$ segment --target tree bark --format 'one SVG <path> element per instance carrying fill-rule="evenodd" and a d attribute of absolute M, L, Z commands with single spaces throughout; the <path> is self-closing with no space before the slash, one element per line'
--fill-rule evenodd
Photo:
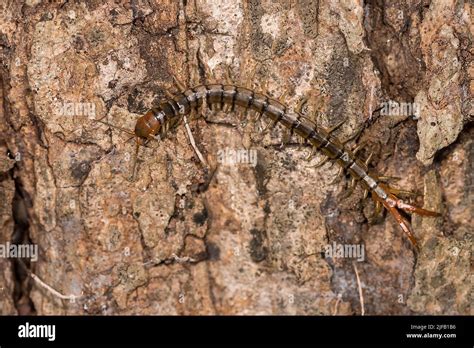
<path fill-rule="evenodd" d="M 0 314 L 362 314 L 372 314 L 468 314 L 470 257 L 473 208 L 472 127 L 468 126 L 472 88 L 472 55 L 469 4 L 461 1 L 338 1 L 125 1 L 118 3 L 97 1 L 48 3 L 31 0 L 7 2 L 1 10 L 0 43 L 2 62 L 1 96 L 0 243 L 28 243 L 39 246 L 38 261 L 0 259 Z M 196 145 L 208 164 L 201 164 L 182 125 L 165 139 L 140 148 L 136 182 L 129 181 L 135 148 L 127 133 L 94 121 L 98 119 L 133 131 L 137 118 L 176 90 L 173 76 L 190 86 L 225 81 L 228 70 L 234 83 L 262 91 L 293 108 L 305 97 L 304 114 L 326 129 L 344 120 L 336 134 L 342 139 L 361 131 L 358 143 L 367 143 L 360 156 L 374 155 L 371 165 L 383 175 L 401 177 L 396 186 L 422 194 L 415 202 L 443 214 L 441 218 L 411 218 L 422 251 L 416 253 L 391 216 L 371 222 L 374 206 L 359 187 L 347 198 L 347 179 L 332 184 L 338 165 L 313 167 L 322 157 L 305 162 L 309 148 L 295 142 L 280 147 L 285 135 L 279 128 L 264 136 L 251 124 L 249 113 L 214 111 L 189 122 Z M 364 247 L 363 259 L 326 257 L 327 246 L 352 245 Z M 257 155 L 257 163 L 222 164 L 222 154 L 229 157 L 230 151 Z M 390 100 L 400 107 L 383 112 Z M 404 112 L 403 106 L 419 107 L 418 111 Z"/>

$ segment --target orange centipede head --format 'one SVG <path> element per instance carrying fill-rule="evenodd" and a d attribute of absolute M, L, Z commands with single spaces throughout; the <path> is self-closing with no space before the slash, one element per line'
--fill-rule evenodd
<path fill-rule="evenodd" d="M 150 109 L 146 114 L 142 116 L 137 120 L 134 132 L 137 137 L 143 140 L 148 140 L 154 137 L 154 135 L 158 134 L 161 128 L 161 123 L 156 120 L 152 111 Z"/>

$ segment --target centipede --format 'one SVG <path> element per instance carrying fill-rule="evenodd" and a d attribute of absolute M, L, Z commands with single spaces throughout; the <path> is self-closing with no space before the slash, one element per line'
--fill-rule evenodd
<path fill-rule="evenodd" d="M 185 121 L 187 116 L 198 113 L 199 109 L 207 106 L 211 109 L 215 106 L 233 111 L 237 108 L 241 108 L 245 111 L 254 111 L 258 119 L 266 118 L 269 130 L 279 124 L 286 129 L 293 135 L 297 135 L 312 148 L 312 153 L 318 152 L 326 156 L 324 161 L 330 161 L 337 164 L 342 172 L 346 173 L 352 178 L 353 186 L 361 185 L 365 192 L 364 197 L 370 195 L 375 204 L 375 211 L 379 212 L 384 209 L 393 217 L 415 249 L 421 250 L 407 215 L 414 214 L 429 217 L 439 217 L 440 213 L 428 210 L 411 204 L 400 197 L 404 191 L 391 186 L 389 182 L 390 177 L 381 176 L 374 170 L 369 168 L 370 157 L 364 160 L 357 153 L 357 149 L 352 150 L 347 144 L 348 139 L 341 140 L 333 133 L 341 124 L 328 128 L 321 127 L 297 110 L 291 109 L 278 100 L 248 88 L 230 84 L 216 84 L 205 84 L 185 89 L 181 84 L 179 93 L 171 94 L 157 106 L 150 109 L 142 116 L 138 118 L 133 132 L 101 121 L 101 122 L 131 134 L 136 141 L 135 156 L 132 172 L 135 173 L 136 159 L 138 155 L 139 147 L 152 140 L 162 140 L 174 129 Z"/>

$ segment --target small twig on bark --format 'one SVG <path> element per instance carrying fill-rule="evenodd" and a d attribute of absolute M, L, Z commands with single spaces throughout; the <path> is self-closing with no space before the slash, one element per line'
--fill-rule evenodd
<path fill-rule="evenodd" d="M 197 147 L 193 136 L 187 120 L 186 116 L 183 116 L 184 123 L 188 136 L 190 143 L 199 159 L 204 166 L 207 166 L 207 164 L 203 156 Z"/>
<path fill-rule="evenodd" d="M 363 316 L 365 315 L 364 300 L 362 289 L 358 272 L 355 262 L 352 262 L 355 273 L 358 286 L 359 295 L 361 310 L 361 315 Z"/>
<path fill-rule="evenodd" d="M 79 298 L 82 296 L 70 295 L 64 295 L 59 292 L 41 280 L 38 276 L 31 272 L 30 271 L 30 275 L 33 280 L 52 294 L 57 297 L 63 300 L 68 300 L 72 302 L 74 302 Z"/>

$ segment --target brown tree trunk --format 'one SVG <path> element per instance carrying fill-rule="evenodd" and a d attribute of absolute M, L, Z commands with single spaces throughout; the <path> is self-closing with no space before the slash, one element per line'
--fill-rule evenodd
<path fill-rule="evenodd" d="M 98 1 L 50 3 L 30 0 L 9 1 L 0 8 L 1 89 L 0 244 L 25 243 L 39 246 L 38 261 L 0 257 L 0 314 L 362 314 L 468 314 L 470 257 L 473 208 L 472 127 L 467 127 L 472 89 L 472 36 L 469 4 L 458 1 L 290 1 L 123 1 L 119 3 Z M 305 115 L 326 129 L 346 119 L 336 134 L 343 139 L 362 129 L 358 143 L 367 142 L 361 157 L 373 152 L 372 166 L 383 175 L 401 177 L 396 186 L 421 193 L 426 208 L 442 212 L 442 218 L 413 217 L 412 224 L 422 249 L 417 254 L 390 215 L 371 223 L 374 206 L 359 187 L 347 198 L 347 179 L 332 184 L 338 165 L 313 168 L 322 157 L 305 162 L 309 149 L 297 143 L 281 146 L 284 137 L 278 129 L 262 138 L 254 126 L 240 122 L 250 117 L 247 113 L 215 111 L 189 123 L 196 145 L 208 164 L 201 164 L 182 125 L 166 139 L 140 148 L 136 182 L 129 181 L 135 148 L 126 133 L 93 121 L 97 118 L 132 131 L 138 117 L 176 90 L 173 76 L 190 86 L 225 80 L 228 70 L 234 83 L 262 91 L 294 108 L 303 97 Z M 326 257 L 327 246 L 353 245 L 364 249 L 361 259 Z M 230 150 L 256 157 L 256 163 L 223 164 L 221 156 L 231 157 Z M 384 110 L 391 99 L 399 109 Z"/>

